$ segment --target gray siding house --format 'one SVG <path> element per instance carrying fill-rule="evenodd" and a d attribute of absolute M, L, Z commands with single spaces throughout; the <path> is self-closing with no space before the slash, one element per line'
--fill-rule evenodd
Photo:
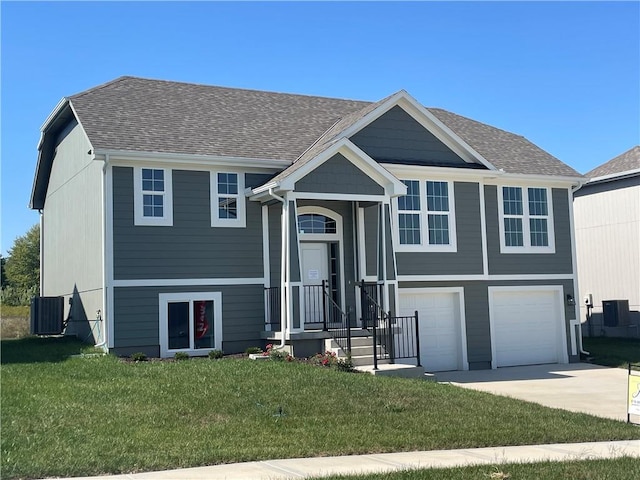
<path fill-rule="evenodd" d="M 425 108 L 403 90 L 374 103 L 123 77 L 62 100 L 44 123 L 30 206 L 40 211 L 42 231 L 42 296 L 65 296 L 67 331 L 90 339 L 118 356 L 140 351 L 167 358 L 180 351 L 201 356 L 216 348 L 230 354 L 270 342 L 289 345 L 298 357 L 323 350 L 325 337 L 336 336 L 335 324 L 370 331 L 370 306 L 393 319 L 418 315 L 419 360 L 427 371 L 482 369 L 541 363 L 565 363 L 579 360 L 580 324 L 576 302 L 576 265 L 572 206 L 574 189 L 583 182 L 582 175 L 522 137 L 437 108 Z M 394 336 L 404 327 L 394 322 Z"/>

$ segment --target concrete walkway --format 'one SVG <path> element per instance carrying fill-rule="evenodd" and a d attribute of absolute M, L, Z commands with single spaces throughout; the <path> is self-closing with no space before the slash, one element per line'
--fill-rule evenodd
<path fill-rule="evenodd" d="M 491 370 L 440 372 L 436 374 L 438 382 L 448 382 L 461 387 L 474 389 L 537 403 L 550 407 L 585 413 L 606 418 L 627 421 L 628 372 L 624 369 L 604 367 L 585 363 L 575 364 L 556 364 L 500 368 Z"/>
<path fill-rule="evenodd" d="M 478 448 L 454 450 L 427 451 L 329 457 L 272 460 L 154 472 L 107 476 L 75 478 L 66 480 L 238 480 L 286 480 L 342 474 L 382 473 L 399 470 L 422 468 L 445 468 L 468 465 L 498 465 L 504 463 L 529 463 L 541 461 L 558 461 L 614 458 L 624 456 L 640 457 L 640 440 L 625 441 L 500 447 Z"/>

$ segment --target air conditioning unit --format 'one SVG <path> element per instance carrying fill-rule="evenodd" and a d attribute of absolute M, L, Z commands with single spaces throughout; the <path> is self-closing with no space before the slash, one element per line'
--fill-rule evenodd
<path fill-rule="evenodd" d="M 58 335 L 62 333 L 64 329 L 64 297 L 34 297 L 31 302 L 30 325 L 31 334 L 36 335 Z"/>
<path fill-rule="evenodd" d="M 602 304 L 603 306 L 603 320 L 604 326 L 610 327 L 627 326 L 630 324 L 629 311 L 629 300 L 603 300 Z"/>

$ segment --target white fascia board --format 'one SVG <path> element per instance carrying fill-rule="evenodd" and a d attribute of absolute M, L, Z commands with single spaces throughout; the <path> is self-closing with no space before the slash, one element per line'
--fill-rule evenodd
<path fill-rule="evenodd" d="M 592 178 L 588 179 L 587 184 L 592 184 L 602 182 L 617 180 L 622 178 L 636 175 L 640 174 L 640 168 L 638 169 L 634 169 L 616 173 Z"/>
<path fill-rule="evenodd" d="M 270 182 L 261 186 L 257 187 L 251 191 L 254 196 L 252 199 L 253 200 L 255 196 L 257 198 L 261 194 L 266 193 L 271 189 L 279 189 L 281 183 L 277 182 Z"/>
<path fill-rule="evenodd" d="M 69 101 L 67 97 L 63 97 L 54 108 L 45 120 L 40 128 L 41 132 L 44 132 L 48 127 L 51 122 L 56 118 L 66 105 Z"/>
<path fill-rule="evenodd" d="M 439 177 L 456 180 L 467 181 L 498 178 L 504 175 L 504 172 L 497 170 L 467 169 L 450 167 L 396 164 L 382 163 L 383 167 L 396 176 L 400 176 L 404 178 L 411 175 L 418 176 L 427 176 Z"/>
<path fill-rule="evenodd" d="M 242 157 L 203 155 L 175 153 L 155 152 L 145 152 L 121 150 L 97 149 L 95 155 L 109 155 L 112 160 L 119 161 L 151 161 L 155 163 L 191 164 L 198 165 L 221 165 L 225 166 L 230 165 L 236 167 L 252 167 L 258 169 L 280 170 L 291 165 L 291 161 Z"/>
<path fill-rule="evenodd" d="M 565 176 L 542 175 L 538 174 L 526 174 L 508 173 L 504 172 L 500 177 L 500 179 L 495 182 L 489 179 L 486 184 L 508 183 L 513 184 L 523 183 L 550 186 L 555 186 L 565 188 L 573 186 L 577 186 L 585 182 L 583 177 Z"/>

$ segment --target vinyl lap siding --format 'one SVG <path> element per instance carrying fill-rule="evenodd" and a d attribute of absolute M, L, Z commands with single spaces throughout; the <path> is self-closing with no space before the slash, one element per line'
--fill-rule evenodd
<path fill-rule="evenodd" d="M 457 241 L 457 252 L 398 252 L 396 256 L 398 275 L 450 275 L 483 274 L 482 257 L 482 240 L 479 198 L 479 184 L 467 182 L 454 182 L 455 214 Z"/>
<path fill-rule="evenodd" d="M 207 286 L 151 287 L 123 287 L 114 289 L 114 348 L 116 353 L 124 353 L 132 349 L 136 351 L 147 351 L 156 356 L 159 355 L 159 294 L 164 293 L 197 292 L 222 292 L 223 350 L 227 353 L 235 353 L 242 352 L 248 346 L 261 344 L 260 334 L 264 326 L 264 306 L 262 285 L 242 285 L 240 286 Z"/>
<path fill-rule="evenodd" d="M 42 262 L 41 267 L 42 287 L 41 296 L 65 296 L 65 319 L 70 317 L 66 334 L 76 334 L 86 340 L 92 336 L 96 342 L 104 339 L 103 324 L 96 323 L 96 311 L 105 311 L 103 303 L 103 287 L 104 283 L 102 241 L 102 164 L 92 160 L 92 156 L 87 153 L 91 147 L 81 126 L 74 121 L 61 133 L 56 141 L 55 155 L 42 215 Z M 72 306 L 68 303 L 72 297 Z"/>
<path fill-rule="evenodd" d="M 212 228 L 210 216 L 211 209 L 209 188 L 210 172 L 173 170 L 173 226 L 135 226 L 133 216 L 133 168 L 113 167 L 113 225 L 114 275 L 115 279 L 200 278 L 257 278 L 263 276 L 261 206 L 255 202 L 246 201 L 246 228 Z"/>
<path fill-rule="evenodd" d="M 384 191 L 383 187 L 379 185 L 341 154 L 337 154 L 328 160 L 300 180 L 295 185 L 295 190 L 299 192 L 310 192 L 333 193 L 378 195 L 383 195 Z"/>
<path fill-rule="evenodd" d="M 497 186 L 485 186 L 485 198 L 486 212 L 489 274 L 572 274 L 571 234 L 569 219 L 569 213 L 568 194 L 566 189 L 552 189 L 552 196 L 555 238 L 555 254 L 534 253 L 530 254 L 500 254 L 500 240 Z"/>
<path fill-rule="evenodd" d="M 464 167 L 468 165 L 457 155 L 407 113 L 400 106 L 396 106 L 351 137 L 350 140 L 376 161 L 395 163 L 401 162 L 418 164 L 456 166 Z"/>

